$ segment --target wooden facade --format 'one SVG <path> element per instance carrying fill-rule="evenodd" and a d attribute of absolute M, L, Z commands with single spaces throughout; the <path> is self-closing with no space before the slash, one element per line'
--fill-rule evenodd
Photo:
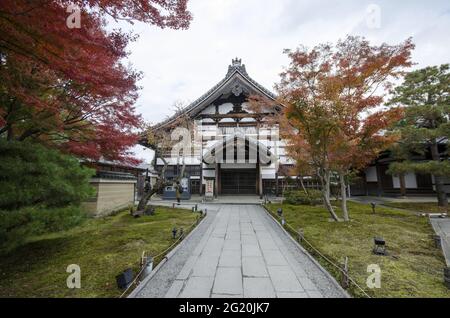
<path fill-rule="evenodd" d="M 186 165 L 186 174 L 190 179 L 192 193 L 203 194 L 206 180 L 214 180 L 214 189 L 215 195 L 227 195 L 246 194 L 261 195 L 265 193 L 276 193 L 280 166 L 293 164 L 285 154 L 285 144 L 278 136 L 278 126 L 269 123 L 267 119 L 273 110 L 268 107 L 260 112 L 254 112 L 249 108 L 248 97 L 258 95 L 274 102 L 276 96 L 251 78 L 248 74 L 244 64 L 238 59 L 233 59 L 225 78 L 197 100 L 183 110 L 194 122 L 194 134 L 201 136 L 196 141 L 195 150 L 191 157 L 185 159 Z M 180 168 L 180 159 L 167 156 L 165 159 L 169 165 L 165 175 L 169 178 L 177 176 Z M 178 118 L 173 117 L 158 125 L 161 127 L 168 126 Z M 163 160 L 157 160 L 157 169 L 161 169 Z"/>
<path fill-rule="evenodd" d="M 357 178 L 353 182 L 350 188 L 351 195 L 356 196 L 360 195 L 379 196 L 397 196 L 401 195 L 401 182 L 398 176 L 394 176 L 388 173 L 389 165 L 395 160 L 391 155 L 389 151 L 385 151 L 370 165 L 360 172 Z M 424 196 L 435 195 L 434 177 L 428 174 L 407 173 L 404 177 L 406 195 L 411 196 Z M 431 160 L 430 155 L 426 153 L 421 155 L 415 154 L 411 154 L 411 160 L 416 161 Z M 447 193 L 450 193 L 450 179 L 446 179 L 445 185 Z M 443 160 L 447 160 L 445 148 L 443 144 L 441 148 L 443 156 Z"/>

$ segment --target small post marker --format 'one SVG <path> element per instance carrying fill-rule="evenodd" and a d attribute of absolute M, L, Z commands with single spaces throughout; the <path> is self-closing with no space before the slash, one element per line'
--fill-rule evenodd
<path fill-rule="evenodd" d="M 298 229 L 298 241 L 300 244 L 303 240 L 304 234 L 303 229 Z"/>
<path fill-rule="evenodd" d="M 376 212 L 376 203 L 372 202 L 371 203 L 370 202 L 373 214 L 377 213 Z"/>
<path fill-rule="evenodd" d="M 176 238 L 177 230 L 175 226 L 172 230 L 172 236 L 174 240 Z"/>
<path fill-rule="evenodd" d="M 385 240 L 381 237 L 374 237 L 374 243 L 373 254 L 378 255 L 387 256 L 388 254 L 386 248 L 386 244 Z"/>
<path fill-rule="evenodd" d="M 349 282 L 348 271 L 349 273 L 348 264 L 348 257 L 345 257 L 342 266 L 342 271 L 341 284 L 344 289 L 348 289 L 349 287 Z"/>
<path fill-rule="evenodd" d="M 282 217 L 283 211 L 282 213 L 282 208 L 278 208 L 277 211 L 278 216 L 281 217 Z"/>
<path fill-rule="evenodd" d="M 435 246 L 440 249 L 442 248 L 442 241 L 440 236 L 438 235 L 433 235 L 434 243 L 435 241 Z"/>

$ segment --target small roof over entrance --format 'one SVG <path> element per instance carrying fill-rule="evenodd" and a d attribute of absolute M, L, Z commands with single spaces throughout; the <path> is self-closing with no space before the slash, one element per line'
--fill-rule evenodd
<path fill-rule="evenodd" d="M 207 164 L 224 163 L 259 163 L 262 165 L 270 165 L 273 161 L 274 156 L 268 147 L 257 140 L 249 136 L 245 136 L 243 133 L 237 132 L 231 135 L 230 135 L 223 139 L 219 140 L 209 147 L 203 155 L 203 162 Z"/>

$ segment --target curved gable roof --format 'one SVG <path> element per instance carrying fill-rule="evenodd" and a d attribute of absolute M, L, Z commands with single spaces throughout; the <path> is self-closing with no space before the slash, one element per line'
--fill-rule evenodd
<path fill-rule="evenodd" d="M 249 76 L 246 70 L 245 65 L 241 63 L 241 59 L 232 59 L 232 64 L 228 66 L 228 71 L 225 77 L 218 83 L 204 94 L 182 110 L 183 114 L 187 113 L 192 116 L 197 114 L 208 106 L 218 97 L 222 95 L 223 91 L 231 85 L 235 85 L 237 84 L 245 86 L 254 91 L 272 100 L 276 100 L 276 95 L 258 83 Z M 156 126 L 159 127 L 169 124 L 182 114 L 177 113 Z"/>

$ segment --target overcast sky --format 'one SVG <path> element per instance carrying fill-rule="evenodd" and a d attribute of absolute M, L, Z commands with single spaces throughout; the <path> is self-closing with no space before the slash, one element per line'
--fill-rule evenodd
<path fill-rule="evenodd" d="M 414 68 L 450 62 L 450 0 L 397 0 L 375 1 L 347 0 L 190 0 L 188 7 L 194 17 L 189 30 L 162 30 L 143 24 L 127 25 L 126 28 L 139 35 L 139 39 L 129 46 L 130 55 L 129 61 L 135 69 L 143 72 L 144 76 L 140 84 L 143 88 L 136 106 L 138 111 L 147 122 L 155 123 L 172 114 L 174 102 L 181 101 L 187 104 L 199 97 L 224 77 L 232 58 L 239 57 L 245 65 L 250 76 L 268 89 L 273 90 L 273 84 L 279 80 L 278 75 L 289 62 L 283 52 L 284 48 L 294 48 L 302 44 L 310 47 L 323 42 L 335 42 L 348 34 L 364 36 L 376 45 L 385 42 L 392 44 L 397 44 L 412 36 L 416 47 L 413 57 L 414 62 L 418 63 Z M 149 158 L 144 152 L 137 150 L 137 157 Z M 376 19 L 379 10 L 380 20 Z"/>

